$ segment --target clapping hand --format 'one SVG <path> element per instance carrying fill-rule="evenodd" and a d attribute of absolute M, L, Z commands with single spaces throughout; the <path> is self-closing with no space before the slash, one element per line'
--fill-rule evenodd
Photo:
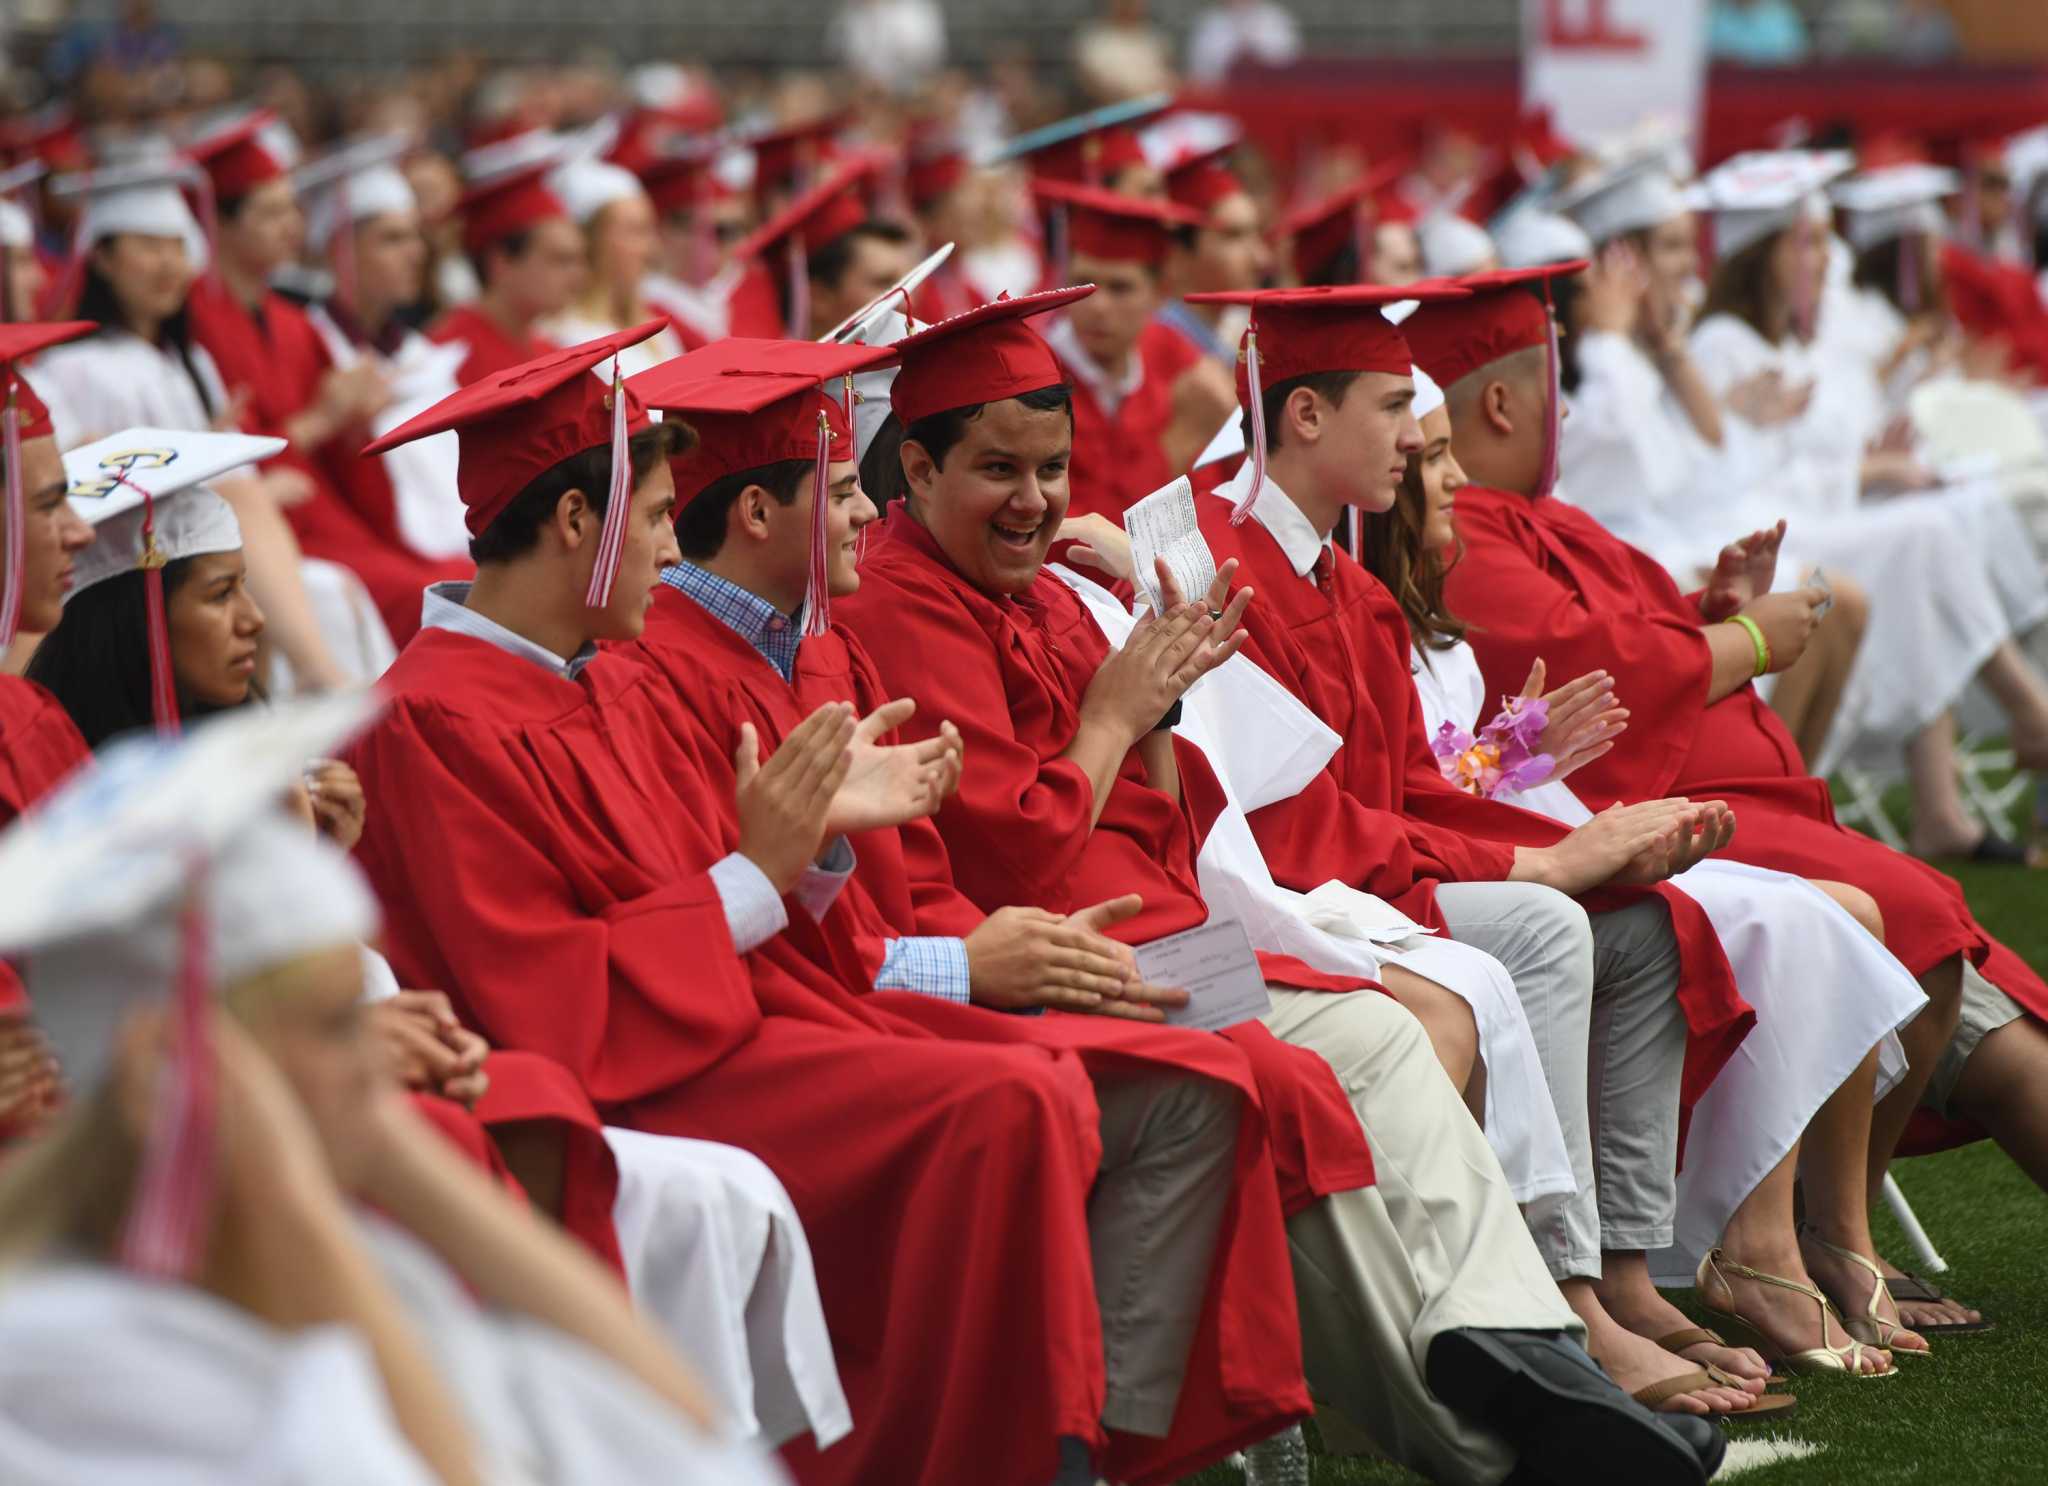
<path fill-rule="evenodd" d="M 1521 694 L 1525 698 L 1540 698 L 1548 704 L 1547 721 L 1538 749 L 1554 760 L 1549 781 L 1560 780 L 1608 752 L 1627 725 L 1628 711 L 1617 705 L 1611 676 L 1602 670 L 1587 674 L 1545 695 L 1542 691 L 1546 678 L 1546 664 L 1539 658 L 1534 664 Z"/>
<path fill-rule="evenodd" d="M 905 697 L 878 707 L 859 723 L 852 736 L 849 767 L 832 800 L 826 828 L 827 838 L 898 825 L 933 813 L 957 785 L 962 769 L 963 744 L 958 730 L 948 721 L 934 737 L 916 743 L 886 744 L 880 741 L 908 720 L 915 712 L 915 702 Z"/>

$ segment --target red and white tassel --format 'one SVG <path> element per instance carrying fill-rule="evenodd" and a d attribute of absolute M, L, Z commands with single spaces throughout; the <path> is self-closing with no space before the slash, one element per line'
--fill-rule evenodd
<path fill-rule="evenodd" d="M 174 996 L 170 1054 L 156 1089 L 156 1110 L 150 1126 L 134 1201 L 120 1237 L 120 1262 L 132 1272 L 168 1281 L 188 1280 L 199 1268 L 207 1241 L 216 1154 L 217 1092 L 210 1033 L 210 943 L 204 903 L 204 874 L 196 862 L 187 879 L 192 883 L 180 918 L 181 958 Z"/>
<path fill-rule="evenodd" d="M 1549 280 L 1545 279 L 1547 380 L 1548 398 L 1542 464 L 1536 489 L 1531 493 L 1538 499 L 1553 493 L 1559 473 L 1562 411 L 1561 406 L 1561 371 L 1557 324 L 1549 303 Z"/>
<path fill-rule="evenodd" d="M 831 434 L 828 416 L 821 410 L 817 416 L 818 439 L 812 486 L 813 501 L 810 540 L 809 567 L 802 634 L 805 639 L 823 635 L 829 627 L 830 574 L 827 547 L 827 528 L 830 496 L 829 479 Z"/>
<path fill-rule="evenodd" d="M 600 530 L 598 554 L 586 595 L 586 607 L 602 609 L 608 605 L 619 568 L 628 520 L 632 484 L 626 401 L 617 355 L 613 359 L 611 387 L 605 401 L 611 412 L 610 475 L 604 519 Z"/>
<path fill-rule="evenodd" d="M 17 380 L 9 370 L 4 411 L 0 411 L 0 455 L 5 461 L 5 496 L 4 573 L 0 573 L 0 583 L 4 583 L 4 592 L 0 592 L 0 650 L 11 644 L 18 630 L 25 565 L 25 531 L 26 511 L 21 462 L 20 416 L 17 399 Z"/>
<path fill-rule="evenodd" d="M 158 733 L 169 737 L 181 733 L 181 718 L 176 696 L 175 681 L 168 632 L 168 621 L 162 574 L 168 560 L 156 543 L 154 499 L 146 489 L 127 480 L 124 472 L 115 473 L 115 482 L 128 484 L 142 495 L 143 509 L 139 566 L 143 575 L 152 714 Z"/>
<path fill-rule="evenodd" d="M 1243 339 L 1241 353 L 1246 365 L 1247 379 L 1247 399 L 1246 418 L 1250 426 L 1251 477 L 1233 506 L 1229 519 L 1232 526 L 1240 525 L 1249 517 L 1259 491 L 1264 483 L 1267 452 L 1267 437 L 1255 319 L 1246 329 Z"/>

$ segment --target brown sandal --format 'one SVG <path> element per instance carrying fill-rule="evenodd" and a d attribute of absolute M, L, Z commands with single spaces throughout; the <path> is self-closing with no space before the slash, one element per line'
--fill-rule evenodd
<path fill-rule="evenodd" d="M 1746 1393 L 1740 1382 L 1716 1368 L 1706 1367 L 1649 1385 L 1630 1394 L 1634 1400 L 1654 1412 L 1666 1401 L 1704 1387 L 1717 1385 Z M 1755 1397 L 1747 1407 L 1731 1411 L 1709 1410 L 1703 1417 L 1716 1421 L 1753 1420 L 1766 1416 L 1789 1417 L 1798 1408 L 1798 1400 L 1788 1393 Z"/>
<path fill-rule="evenodd" d="M 1699 1361 L 1684 1357 L 1684 1349 L 1703 1344 L 1734 1350 L 1734 1346 L 1712 1328 L 1694 1326 L 1676 1331 L 1655 1340 L 1655 1345 L 1686 1360 Z M 1791 1380 L 1772 1371 L 1766 1378 L 1766 1387 L 1783 1387 Z M 1723 1376 L 1717 1376 L 1716 1381 L 1726 1382 L 1731 1386 L 1744 1386 L 1742 1379 L 1729 1380 Z M 1701 1363 L 1710 1374 L 1722 1374 L 1721 1370 L 1713 1363 Z"/>

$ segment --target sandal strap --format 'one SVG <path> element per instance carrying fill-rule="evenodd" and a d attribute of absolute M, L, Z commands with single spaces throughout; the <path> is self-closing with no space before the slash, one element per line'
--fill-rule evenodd
<path fill-rule="evenodd" d="M 1654 1409 L 1672 1398 L 1714 1385 L 1714 1380 L 1704 1368 L 1691 1371 L 1647 1386 L 1632 1393 L 1630 1397 L 1647 1408 Z"/>
<path fill-rule="evenodd" d="M 1924 1303 L 1939 1303 L 1951 1299 L 1945 1292 L 1916 1275 L 1908 1274 L 1896 1277 L 1886 1277 L 1886 1287 L 1893 1300 Z"/>
<path fill-rule="evenodd" d="M 1726 1347 L 1730 1345 L 1719 1333 L 1710 1328 L 1696 1326 L 1675 1331 L 1655 1340 L 1655 1345 L 1666 1351 L 1681 1353 L 1686 1348 L 1703 1344 Z"/>

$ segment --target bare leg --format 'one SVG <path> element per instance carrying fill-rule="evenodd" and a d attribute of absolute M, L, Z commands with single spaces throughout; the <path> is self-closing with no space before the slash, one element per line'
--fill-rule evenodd
<path fill-rule="evenodd" d="M 2011 725 L 2011 739 L 2021 768 L 2032 770 L 2048 769 L 2048 682 L 2014 640 L 2005 640 L 1977 674 L 1998 701 Z"/>
<path fill-rule="evenodd" d="M 2048 1191 L 2048 1079 L 2048 1029 L 2032 1018 L 2023 1016 L 1989 1033 L 1964 1065 L 1950 1102 L 1955 1111 L 1983 1126 L 2000 1146 L 2037 1185 Z"/>
<path fill-rule="evenodd" d="M 1866 1318 L 1875 1291 L 1878 1320 L 1897 1323 L 1900 1317 L 1896 1306 L 1870 1271 L 1822 1247 L 1828 1243 L 1854 1253 L 1883 1269 L 1868 1223 L 1868 1152 L 1877 1061 L 1875 1049 L 1815 1115 L 1802 1142 L 1799 1175 L 1807 1215 L 1800 1248 L 1811 1274 L 1847 1318 Z M 1901 1329 L 1888 1344 L 1895 1351 L 1927 1351 L 1928 1343 L 1914 1332 Z"/>
<path fill-rule="evenodd" d="M 295 536 L 280 507 L 258 480 L 236 479 L 218 482 L 215 488 L 234 509 L 242 533 L 250 590 L 265 613 L 266 637 L 287 658 L 301 690 L 326 690 L 345 684 L 347 677 L 322 637 L 298 569 L 303 557 Z"/>
<path fill-rule="evenodd" d="M 1969 854 L 1983 838 L 1986 827 L 1971 817 L 1964 803 L 1957 775 L 1955 722 L 1952 713 L 1945 712 L 1907 742 L 1906 752 L 1911 788 L 1913 821 L 1909 840 L 1913 853 L 1925 857 Z"/>
<path fill-rule="evenodd" d="M 1876 1193 L 1908 1121 L 1924 1094 L 1938 1058 L 1955 1032 L 1961 1009 L 1961 959 L 1959 955 L 1941 963 L 1918 978 L 1930 1004 L 1898 1034 L 1910 1067 L 1904 1077 L 1876 1106 L 1871 1125 L 1866 1191 Z"/>
<path fill-rule="evenodd" d="M 1380 968 L 1379 983 L 1422 1024 L 1437 1058 L 1454 1086 L 1470 1105 L 1470 1089 L 1478 1062 L 1478 1032 L 1468 1003 L 1443 986 L 1391 963 Z"/>
<path fill-rule="evenodd" d="M 1603 1252 L 1602 1274 L 1597 1286 L 1601 1302 L 1615 1322 L 1641 1338 L 1652 1341 L 1695 1327 L 1695 1323 L 1667 1300 L 1651 1279 L 1643 1252 Z M 1696 1343 L 1675 1354 L 1696 1365 L 1712 1364 L 1744 1381 L 1751 1394 L 1762 1394 L 1771 1369 L 1762 1356 L 1752 1348 Z M 1788 1214 L 1785 1228 L 1789 1243 L 1790 1221 Z"/>

